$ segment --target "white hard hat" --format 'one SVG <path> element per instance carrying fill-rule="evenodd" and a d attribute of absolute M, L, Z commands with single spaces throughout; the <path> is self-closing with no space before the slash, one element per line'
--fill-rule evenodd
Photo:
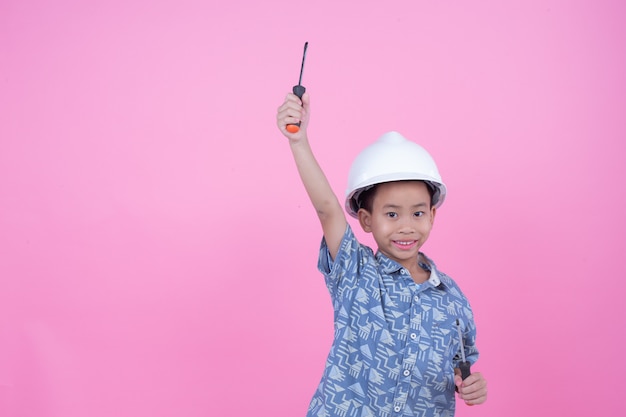
<path fill-rule="evenodd" d="M 384 134 L 375 142 L 364 149 L 355 159 L 350 169 L 346 194 L 345 208 L 352 217 L 356 217 L 359 209 L 359 194 L 375 185 L 386 182 L 406 180 L 420 180 L 425 182 L 433 188 L 433 206 L 440 207 L 446 197 L 446 187 L 441 178 L 434 160 L 428 152 L 421 146 L 404 138 L 400 133 L 392 131 Z"/>

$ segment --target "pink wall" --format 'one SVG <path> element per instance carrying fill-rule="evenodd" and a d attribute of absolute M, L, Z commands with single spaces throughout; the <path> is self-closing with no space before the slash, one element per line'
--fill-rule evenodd
<path fill-rule="evenodd" d="M 3 0 L 0 4 L 0 417 L 303 416 L 322 369 L 332 335 L 332 308 L 321 276 L 315 269 L 321 229 L 299 182 L 286 142 L 274 126 L 275 110 L 297 79 L 303 42 L 310 41 L 304 82 L 314 101 L 310 139 L 331 182 L 342 195 L 349 165 L 356 153 L 387 130 L 397 130 L 425 146 L 436 158 L 450 192 L 425 251 L 465 289 L 476 311 L 482 357 L 474 369 L 484 372 L 490 384 L 490 399 L 483 407 L 459 407 L 458 416 L 618 415 L 623 405 L 626 342 L 625 269 L 626 89 L 626 8 L 620 0 L 486 1 L 270 1 L 116 0 L 104 2 Z"/>

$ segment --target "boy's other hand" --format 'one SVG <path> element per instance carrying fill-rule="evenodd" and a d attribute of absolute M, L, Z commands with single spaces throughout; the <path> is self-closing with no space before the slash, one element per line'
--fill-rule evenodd
<path fill-rule="evenodd" d="M 307 138 L 307 133 L 306 135 L 309 119 L 310 100 L 309 95 L 306 91 L 301 99 L 291 92 L 286 97 L 282 105 L 278 108 L 277 115 L 277 125 L 280 130 L 292 143 Z M 285 127 L 289 124 L 294 124 L 299 122 L 301 123 L 299 131 L 294 133 L 289 133 Z"/>
<path fill-rule="evenodd" d="M 480 372 L 474 372 L 463 381 L 459 374 L 455 375 L 455 382 L 458 392 L 459 399 L 463 400 L 468 405 L 476 405 L 484 403 L 487 397 L 487 383 L 486 381 Z"/>

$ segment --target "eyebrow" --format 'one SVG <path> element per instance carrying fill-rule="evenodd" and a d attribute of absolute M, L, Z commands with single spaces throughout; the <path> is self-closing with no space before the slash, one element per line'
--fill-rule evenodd
<path fill-rule="evenodd" d="M 401 206 L 393 204 L 387 204 L 383 206 L 383 209 L 397 209 L 401 208 Z M 410 207 L 412 208 L 416 208 L 427 207 L 427 203 L 423 202 L 423 203 L 416 204 Z"/>

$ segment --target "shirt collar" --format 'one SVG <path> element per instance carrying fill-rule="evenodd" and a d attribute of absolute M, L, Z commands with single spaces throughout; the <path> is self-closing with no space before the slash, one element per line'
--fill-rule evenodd
<path fill-rule="evenodd" d="M 420 252 L 421 256 L 428 262 L 420 262 L 420 266 L 426 269 L 430 272 L 430 277 L 428 281 L 433 287 L 439 287 L 441 284 L 445 285 L 440 278 L 436 266 L 433 261 L 424 254 Z M 401 265 L 395 261 L 392 260 L 379 251 L 375 255 L 382 270 L 386 274 L 392 274 L 397 272 L 403 269 Z"/>

